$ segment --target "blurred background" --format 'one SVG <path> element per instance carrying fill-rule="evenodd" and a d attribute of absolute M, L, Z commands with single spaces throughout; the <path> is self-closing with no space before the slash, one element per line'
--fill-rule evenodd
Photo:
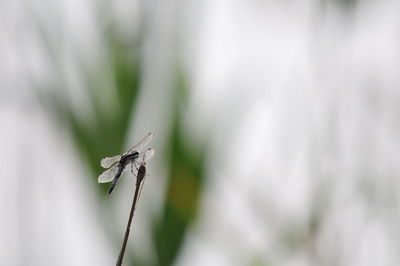
<path fill-rule="evenodd" d="M 108 184 L 97 184 L 101 158 L 122 153 L 149 132 L 157 134 L 149 146 L 156 150 L 156 156 L 148 163 L 148 174 L 134 218 L 124 265 L 196 266 L 327 265 L 400 265 L 400 199 L 399 195 L 400 121 L 400 2 L 392 0 L 323 0 L 283 1 L 261 0 L 156 1 L 6 0 L 0 2 L 0 173 L 2 186 L 0 210 L 0 265 L 114 265 L 121 246 L 134 189 L 134 176 L 125 174 L 111 195 L 107 194 Z"/>

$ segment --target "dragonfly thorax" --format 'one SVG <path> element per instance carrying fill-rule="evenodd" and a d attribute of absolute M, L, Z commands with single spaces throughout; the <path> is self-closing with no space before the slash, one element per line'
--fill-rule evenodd
<path fill-rule="evenodd" d="M 139 156 L 139 152 L 135 151 L 132 153 L 126 154 L 125 153 L 122 157 L 119 163 L 121 165 L 125 166 L 130 163 L 134 162 Z"/>

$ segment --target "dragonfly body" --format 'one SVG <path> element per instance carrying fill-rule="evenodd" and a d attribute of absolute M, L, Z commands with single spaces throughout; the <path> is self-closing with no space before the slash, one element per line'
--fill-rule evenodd
<path fill-rule="evenodd" d="M 112 192 L 120 177 L 126 166 L 134 162 L 139 156 L 139 152 L 135 151 L 135 152 L 130 154 L 126 153 L 123 154 L 119 162 L 118 163 L 118 170 L 113 180 L 109 190 L 109 195 Z"/>
<path fill-rule="evenodd" d="M 145 176 L 146 171 L 145 166 L 142 167 L 148 159 L 149 160 L 153 155 L 155 150 L 149 149 L 143 152 L 140 152 L 140 149 L 144 146 L 151 140 L 154 135 L 153 133 L 150 133 L 147 135 L 133 147 L 123 154 L 112 157 L 107 157 L 101 160 L 101 166 L 105 168 L 110 168 L 105 171 L 99 176 L 98 181 L 100 183 L 112 182 L 109 190 L 109 194 L 112 192 L 119 179 L 126 167 L 130 164 L 132 165 L 132 173 L 133 171 L 133 164 L 137 171 L 138 179 L 141 175 Z M 140 165 L 138 170 L 136 163 Z M 142 174 L 144 170 L 144 175 Z"/>

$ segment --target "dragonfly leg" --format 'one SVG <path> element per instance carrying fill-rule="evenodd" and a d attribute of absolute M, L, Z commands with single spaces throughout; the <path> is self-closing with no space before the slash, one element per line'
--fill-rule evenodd
<path fill-rule="evenodd" d="M 138 168 L 134 160 L 131 165 L 131 171 L 134 176 L 136 176 L 133 171 L 133 166 L 135 166 L 135 167 L 138 172 Z"/>
<path fill-rule="evenodd" d="M 139 170 L 138 166 L 136 164 L 134 160 L 133 164 L 135 165 L 136 170 Z"/>

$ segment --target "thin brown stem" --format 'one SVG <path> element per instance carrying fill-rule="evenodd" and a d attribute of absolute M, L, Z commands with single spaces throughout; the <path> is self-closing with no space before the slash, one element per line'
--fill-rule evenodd
<path fill-rule="evenodd" d="M 123 259 L 129 236 L 130 230 L 131 225 L 134 214 L 135 209 L 138 198 L 140 186 L 142 179 L 141 181 L 138 177 L 136 184 L 135 192 L 134 195 L 131 209 L 125 234 L 122 247 L 117 261 L 116 266 L 121 266 L 122 264 Z"/>

